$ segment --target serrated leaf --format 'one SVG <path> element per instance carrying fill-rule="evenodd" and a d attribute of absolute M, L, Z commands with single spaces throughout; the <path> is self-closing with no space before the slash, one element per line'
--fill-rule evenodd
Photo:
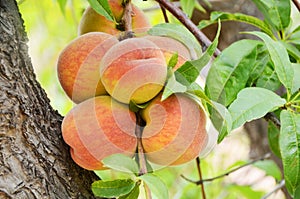
<path fill-rule="evenodd" d="M 279 146 L 279 138 L 280 132 L 278 128 L 271 122 L 269 122 L 268 127 L 268 140 L 270 148 L 274 154 L 280 158 L 281 156 Z"/>
<path fill-rule="evenodd" d="M 262 42 L 251 40 L 241 40 L 231 45 L 222 52 L 214 61 L 210 69 L 207 77 L 206 82 L 205 92 L 212 100 L 227 106 L 235 99 L 238 92 L 245 87 L 247 83 L 250 76 L 250 72 L 253 67 L 256 60 L 257 54 L 257 48 Z"/>
<path fill-rule="evenodd" d="M 211 13 L 210 20 L 201 20 L 198 25 L 198 29 L 202 29 L 210 25 L 214 24 L 218 22 L 218 20 L 225 21 L 237 21 L 249 24 L 254 26 L 260 29 L 264 32 L 271 36 L 273 35 L 271 28 L 263 21 L 258 18 L 240 13 L 232 13 L 215 11 Z"/>
<path fill-rule="evenodd" d="M 278 77 L 274 68 L 274 66 L 272 62 L 268 62 L 264 70 L 261 74 L 256 83 L 256 86 L 259 87 L 274 91 L 275 91 L 280 87 L 281 83 L 278 78 Z"/>
<path fill-rule="evenodd" d="M 119 171 L 126 172 L 135 173 L 135 174 L 139 172 L 139 169 L 137 163 L 131 158 L 123 154 L 113 154 L 103 159 L 102 162 L 106 167 Z"/>
<path fill-rule="evenodd" d="M 287 27 L 290 23 L 290 17 L 291 9 L 290 0 L 253 0 L 257 7 L 262 13 L 267 21 L 274 27 L 279 31 L 282 30 Z"/>
<path fill-rule="evenodd" d="M 88 0 L 89 3 L 92 8 L 99 14 L 103 16 L 107 19 L 111 21 L 114 21 L 114 17 L 109 5 L 108 0 Z"/>
<path fill-rule="evenodd" d="M 178 24 L 164 23 L 153 26 L 148 32 L 148 34 L 156 36 L 166 36 L 177 40 L 184 44 L 189 50 L 189 51 L 191 55 L 192 59 L 196 59 L 200 57 L 202 53 L 202 48 L 201 46 L 192 33 L 188 30 L 182 25 Z"/>
<path fill-rule="evenodd" d="M 182 66 L 175 71 L 175 76 L 178 82 L 179 82 L 184 85 L 188 86 L 194 82 L 197 78 L 199 75 L 201 70 L 207 65 L 216 49 L 217 49 L 219 36 L 220 35 L 221 27 L 220 22 L 219 24 L 216 36 L 214 40 L 210 46 L 209 46 L 205 52 L 199 59 L 185 62 Z"/>
<path fill-rule="evenodd" d="M 258 168 L 266 172 L 266 175 L 274 177 L 277 181 L 281 180 L 282 179 L 282 175 L 280 169 L 274 161 L 270 160 L 262 160 L 264 161 L 259 161 L 254 163 L 253 165 Z"/>
<path fill-rule="evenodd" d="M 193 11 L 195 7 L 195 0 L 180 0 L 180 4 L 183 11 L 184 12 L 188 15 L 187 16 L 191 18 L 193 13 Z"/>
<path fill-rule="evenodd" d="M 176 80 L 174 73 L 173 73 L 168 79 L 163 92 L 161 100 L 163 101 L 164 100 L 168 98 L 168 97 L 174 93 L 183 93 L 187 91 L 187 87 Z"/>
<path fill-rule="evenodd" d="M 158 198 L 165 199 L 169 198 L 169 195 L 167 187 L 163 181 L 160 178 L 153 174 L 149 173 L 139 176 L 139 178 L 144 181 L 154 195 Z"/>
<path fill-rule="evenodd" d="M 67 0 L 57 0 L 58 3 L 61 11 L 64 15 L 65 13 L 65 9 L 67 2 Z"/>
<path fill-rule="evenodd" d="M 283 163 L 284 175 L 286 186 L 290 194 L 293 196 L 296 190 L 300 185 L 300 114 L 287 110 L 283 110 L 280 115 L 281 126 L 280 133 L 279 143 L 280 145 L 281 155 Z"/>
<path fill-rule="evenodd" d="M 119 197 L 118 199 L 137 199 L 139 195 L 139 188 L 140 184 L 138 183 L 136 183 L 135 187 L 127 194 Z"/>
<path fill-rule="evenodd" d="M 96 181 L 92 183 L 92 191 L 96 197 L 103 197 L 112 198 L 117 197 L 128 194 L 135 186 L 136 184 L 133 180 L 129 179 L 117 179 L 119 180 L 109 181 L 101 181 L 103 180 Z"/>
<path fill-rule="evenodd" d="M 256 32 L 250 32 L 250 34 L 256 35 L 264 41 L 267 47 L 270 54 L 271 59 L 274 64 L 276 73 L 277 73 L 279 79 L 284 86 L 285 86 L 290 92 L 293 86 L 294 71 L 291 64 L 286 48 L 279 42 L 272 40 L 269 36 L 264 33 L 255 31 Z"/>
<path fill-rule="evenodd" d="M 283 106 L 286 102 L 286 100 L 282 98 L 273 92 L 263 88 L 253 87 L 242 89 L 239 93 L 236 100 L 230 105 L 228 109 L 232 117 L 233 123 L 232 127 L 233 129 L 237 128 L 241 126 L 246 122 L 252 121 L 252 120 L 260 118 L 267 114 L 269 112 L 276 109 L 281 106 Z"/>
<path fill-rule="evenodd" d="M 210 118 L 214 126 L 219 133 L 217 142 L 219 143 L 231 132 L 232 128 L 232 119 L 231 115 L 226 107 L 221 104 L 217 103 L 218 102 L 213 102 L 213 106 L 211 106 L 211 111 Z"/>
<path fill-rule="evenodd" d="M 292 93 L 293 93 L 297 92 L 300 88 L 300 64 L 292 64 L 292 66 L 294 70 L 294 75 L 293 84 Z"/>

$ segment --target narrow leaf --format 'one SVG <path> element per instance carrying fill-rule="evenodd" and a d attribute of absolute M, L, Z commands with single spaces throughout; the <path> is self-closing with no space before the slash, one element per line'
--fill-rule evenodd
<path fill-rule="evenodd" d="M 158 198 L 165 199 L 169 198 L 168 190 L 166 185 L 165 184 L 160 178 L 153 174 L 149 173 L 148 173 L 138 177 L 142 180 L 143 180 L 150 189 L 153 194 Z"/>
<path fill-rule="evenodd" d="M 61 11 L 64 15 L 65 13 L 65 9 L 67 2 L 67 0 L 57 0 Z"/>
<path fill-rule="evenodd" d="M 268 127 L 268 142 L 271 149 L 274 154 L 280 158 L 281 157 L 279 145 L 279 140 L 280 130 L 271 122 L 269 122 Z"/>
<path fill-rule="evenodd" d="M 252 16 L 239 13 L 232 13 L 215 11 L 211 13 L 211 17 L 210 20 L 203 20 L 199 22 L 198 27 L 200 29 L 202 29 L 208 26 L 218 22 L 218 20 L 225 21 L 237 21 L 249 24 L 254 26 L 260 29 L 264 32 L 271 36 L 273 35 L 271 28 L 263 21 L 258 18 Z"/>
<path fill-rule="evenodd" d="M 238 92 L 245 87 L 247 83 L 250 76 L 250 72 L 254 65 L 257 55 L 257 47 L 261 45 L 261 42 L 252 40 L 241 40 L 231 45 L 222 52 L 214 61 L 210 69 L 207 77 L 206 82 L 205 92 L 212 100 L 227 106 L 235 99 Z"/>
<path fill-rule="evenodd" d="M 161 99 L 162 101 L 166 99 L 171 95 L 174 93 L 184 93 L 187 89 L 187 87 L 176 80 L 174 73 L 168 78 L 168 79 L 162 95 L 162 99 Z"/>
<path fill-rule="evenodd" d="M 168 67 L 174 68 L 176 65 L 178 61 L 178 53 L 176 53 L 178 52 L 174 53 L 168 62 Z"/>
<path fill-rule="evenodd" d="M 103 16 L 107 19 L 111 21 L 114 21 L 114 17 L 110 8 L 109 3 L 108 5 L 108 0 L 88 0 L 89 3 L 92 8 L 99 14 Z"/>
<path fill-rule="evenodd" d="M 134 173 L 138 173 L 139 169 L 137 163 L 131 158 L 122 154 L 113 154 L 103 159 L 102 162 L 105 166 L 118 171 Z"/>
<path fill-rule="evenodd" d="M 261 12 L 262 12 L 266 20 L 267 21 L 274 27 L 279 31 L 282 30 L 287 27 L 290 23 L 290 19 L 291 9 L 290 0 L 253 0 L 253 1 Z"/>
<path fill-rule="evenodd" d="M 292 93 L 294 93 L 298 91 L 299 91 L 300 87 L 300 64 L 292 64 L 292 66 L 294 70 L 294 75 L 293 84 Z"/>
<path fill-rule="evenodd" d="M 275 70 L 281 83 L 290 91 L 291 91 L 293 85 L 294 71 L 291 64 L 286 48 L 279 42 L 277 42 L 273 40 L 268 36 L 264 33 L 255 31 L 256 32 L 251 32 L 249 33 L 259 37 L 264 41 L 267 47 L 275 67 Z"/>
<path fill-rule="evenodd" d="M 273 92 L 266 89 L 260 88 L 250 87 L 242 90 L 239 93 L 236 100 L 232 103 L 228 109 L 232 116 L 233 124 L 233 129 L 237 128 L 241 126 L 246 122 L 263 117 L 265 115 L 269 112 L 276 109 L 281 106 L 282 106 L 287 102 L 282 98 Z"/>
<path fill-rule="evenodd" d="M 105 197 L 110 198 L 117 197 L 128 194 L 135 186 L 136 183 L 132 180 L 130 179 L 117 179 L 119 180 L 109 181 L 101 181 L 103 180 L 96 181 L 93 183 L 92 184 L 92 190 L 95 196 L 101 197 Z"/>
<path fill-rule="evenodd" d="M 148 34 L 156 36 L 167 36 L 177 40 L 184 44 L 189 50 L 191 55 L 192 59 L 196 59 L 201 56 L 202 52 L 202 47 L 192 33 L 188 30 L 182 25 L 176 24 L 167 23 L 163 23 L 153 26 L 148 32 Z"/>
<path fill-rule="evenodd" d="M 286 186 L 290 194 L 293 196 L 296 190 L 300 185 L 300 114 L 292 112 L 288 110 L 283 110 L 280 115 L 281 125 L 279 142 L 280 146 L 282 161 L 283 161 L 284 175 Z"/>
<path fill-rule="evenodd" d="M 180 4 L 182 9 L 187 15 L 187 16 L 191 18 L 192 17 L 193 11 L 195 7 L 195 0 L 180 0 Z"/>

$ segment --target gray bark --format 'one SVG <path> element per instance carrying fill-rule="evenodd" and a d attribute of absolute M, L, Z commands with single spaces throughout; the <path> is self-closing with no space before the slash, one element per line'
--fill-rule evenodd
<path fill-rule="evenodd" d="M 97 179 L 94 173 L 82 169 L 75 165 L 71 159 L 69 153 L 69 148 L 63 141 L 61 134 L 60 128 L 62 116 L 49 105 L 49 100 L 40 85 L 36 80 L 26 44 L 27 38 L 16 2 L 13 0 L 0 0 L 0 198 L 12 198 L 17 199 L 30 198 L 59 198 L 63 199 L 72 198 L 94 198 L 90 190 L 91 182 Z"/>

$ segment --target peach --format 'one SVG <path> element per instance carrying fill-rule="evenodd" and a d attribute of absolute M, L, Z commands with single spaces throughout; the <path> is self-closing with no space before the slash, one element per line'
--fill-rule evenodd
<path fill-rule="evenodd" d="M 134 113 L 129 111 L 128 106 L 117 102 L 109 96 L 99 96 L 87 100 L 75 106 L 64 118 L 62 124 L 62 134 L 65 141 L 71 148 L 71 154 L 74 161 L 80 166 L 89 170 L 101 170 L 105 168 L 101 162 L 107 156 L 118 153 L 122 153 L 131 157 L 135 153 L 137 142 L 135 135 L 135 117 Z"/>
<path fill-rule="evenodd" d="M 196 158 L 204 147 L 207 139 L 206 126 L 206 117 L 201 107 L 193 100 L 183 94 L 174 94 L 165 100 L 161 102 L 161 94 L 154 98 L 150 103 L 142 112 L 142 117 L 145 121 L 146 125 L 143 131 L 142 142 L 148 160 L 159 165 L 177 165 L 186 163 Z"/>
<path fill-rule="evenodd" d="M 98 33 L 91 33 L 83 35 L 75 39 L 68 45 L 65 48 L 60 54 L 57 65 L 58 74 L 58 78 L 60 82 L 62 87 L 66 93 L 75 103 L 79 103 L 87 99 L 95 96 L 102 95 L 107 93 L 102 84 L 100 79 L 99 68 L 99 64 L 105 52 L 115 44 L 119 41 L 111 35 L 104 33 L 96 32 Z"/>
<path fill-rule="evenodd" d="M 164 56 L 161 50 L 152 42 L 146 39 L 140 38 L 130 38 L 132 39 L 127 39 L 120 42 L 107 51 L 102 60 L 100 66 L 100 76 L 103 84 L 108 93 L 114 98 L 120 102 L 128 104 L 131 100 L 138 104 L 147 102 L 156 96 L 162 89 L 165 83 L 167 76 L 167 68 Z"/>
<path fill-rule="evenodd" d="M 104 32 L 112 35 L 116 35 L 123 31 L 124 31 L 124 25 L 122 25 L 122 17 L 124 13 L 124 9 L 121 4 L 119 0 L 110 0 L 109 2 L 111 9 L 116 21 L 111 21 L 107 19 L 103 16 L 99 14 L 93 9 L 89 6 L 84 12 L 79 25 L 78 34 L 81 35 L 90 32 Z M 144 13 L 138 8 L 132 4 L 132 30 L 139 33 L 147 31 L 151 25 Z"/>
<path fill-rule="evenodd" d="M 170 58 L 174 55 L 172 54 L 178 53 L 178 61 L 176 65 L 173 69 L 174 71 L 178 69 L 181 65 L 183 65 L 186 61 L 191 60 L 191 56 L 189 51 L 187 47 L 185 45 L 178 41 L 174 39 L 169 37 L 159 36 L 153 36 L 147 35 L 149 36 L 142 37 L 149 40 L 156 44 L 162 51 L 164 54 L 166 61 L 169 62 Z"/>

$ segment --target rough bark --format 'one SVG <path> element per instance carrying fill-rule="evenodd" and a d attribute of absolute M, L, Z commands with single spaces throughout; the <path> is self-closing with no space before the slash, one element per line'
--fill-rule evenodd
<path fill-rule="evenodd" d="M 13 0 L 0 0 L 0 198 L 15 198 L 19 199 L 28 198 L 59 198 L 63 199 L 72 198 L 94 198 L 90 190 L 91 182 L 97 179 L 94 173 L 82 169 L 75 165 L 71 159 L 69 153 L 69 148 L 63 141 L 60 129 L 62 118 L 57 111 L 53 110 L 44 91 L 36 80 L 26 44 L 27 38 L 16 2 Z"/>

